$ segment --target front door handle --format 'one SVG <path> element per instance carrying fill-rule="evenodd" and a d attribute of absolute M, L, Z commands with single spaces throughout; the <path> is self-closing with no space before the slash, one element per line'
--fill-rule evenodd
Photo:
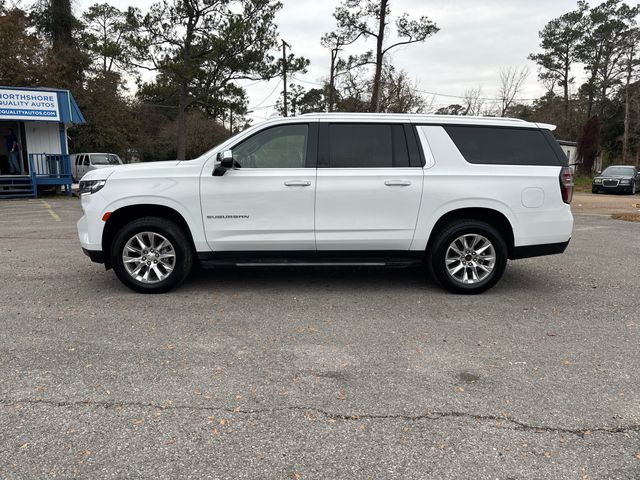
<path fill-rule="evenodd" d="M 310 181 L 296 180 L 288 180 L 284 182 L 285 187 L 286 186 L 298 186 L 303 187 L 310 186 L 311 182 Z"/>
<path fill-rule="evenodd" d="M 411 182 L 407 180 L 387 180 L 384 182 L 386 186 L 410 186 Z"/>

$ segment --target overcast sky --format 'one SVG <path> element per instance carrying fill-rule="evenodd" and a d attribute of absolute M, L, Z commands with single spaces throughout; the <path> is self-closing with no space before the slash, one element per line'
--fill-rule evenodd
<path fill-rule="evenodd" d="M 550 20 L 576 7 L 576 0 L 390 0 L 392 21 L 405 11 L 415 18 L 425 14 L 439 26 L 440 32 L 423 43 L 400 47 L 392 51 L 390 59 L 395 66 L 405 69 L 421 90 L 441 94 L 433 100 L 437 106 L 450 104 L 459 101 L 443 95 L 463 95 L 466 89 L 481 86 L 484 96 L 492 97 L 496 95 L 499 68 L 509 66 L 528 66 L 530 70 L 521 98 L 536 98 L 545 91 L 538 82 L 535 64 L 527 60 L 528 54 L 538 50 L 538 32 Z M 276 18 L 280 34 L 293 48 L 294 53 L 312 61 L 307 74 L 297 76 L 295 82 L 311 89 L 327 75 L 330 53 L 320 45 L 320 36 L 336 27 L 332 14 L 340 0 L 281 0 L 284 6 Z M 249 108 L 255 111 L 250 116 L 257 120 L 266 118 L 271 114 L 281 88 L 277 79 L 248 86 L 247 91 L 250 99 Z M 144 10 L 154 2 L 150 0 L 106 0 L 111 4 L 122 9 L 134 4 Z M 77 14 L 97 0 L 76 0 L 75 7 Z M 355 47 L 362 52 L 374 47 L 373 41 L 358 43 Z"/>

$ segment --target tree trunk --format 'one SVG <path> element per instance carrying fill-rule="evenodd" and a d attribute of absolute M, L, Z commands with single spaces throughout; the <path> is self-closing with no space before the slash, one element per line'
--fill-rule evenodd
<path fill-rule="evenodd" d="M 596 158 L 600 152 L 600 121 L 597 116 L 593 116 L 584 125 L 580 136 L 578 140 L 577 152 L 579 161 L 579 172 L 583 175 L 590 176 L 592 173 L 594 163 Z"/>
<path fill-rule="evenodd" d="M 601 95 L 599 109 L 599 117 L 600 119 L 604 119 L 605 107 L 607 96 L 607 88 L 608 87 L 604 86 L 601 89 Z M 607 80 L 603 80 L 603 82 L 605 81 Z"/>
<path fill-rule="evenodd" d="M 179 109 L 177 121 L 177 160 L 186 160 L 187 132 L 187 118 L 186 116 L 188 104 L 188 86 L 186 81 L 183 81 L 180 87 L 179 98 Z"/>
<path fill-rule="evenodd" d="M 564 77 L 563 81 L 564 109 L 564 124 L 565 122 L 564 128 L 568 130 L 569 128 L 569 85 L 568 87 L 570 72 L 570 65 L 565 65 Z"/>
<path fill-rule="evenodd" d="M 338 49 L 332 49 L 331 52 L 330 75 L 329 81 L 328 104 L 328 111 L 333 113 L 335 101 L 335 61 L 338 53 Z"/>
<path fill-rule="evenodd" d="M 587 116 L 586 114 L 587 120 L 591 118 L 593 109 L 594 99 L 593 86 L 592 83 L 589 87 L 588 101 L 587 110 Z"/>
<path fill-rule="evenodd" d="M 370 108 L 370 112 L 379 112 L 380 108 L 380 86 L 383 58 L 383 52 L 384 32 L 386 25 L 386 13 L 388 0 L 380 0 L 380 15 L 378 33 L 376 37 L 376 60 L 375 71 Z"/>
<path fill-rule="evenodd" d="M 622 156 L 623 164 L 627 159 L 629 150 L 630 112 L 630 87 L 632 71 L 631 64 L 632 66 L 632 60 L 629 60 L 629 66 L 627 72 L 626 82 L 625 89 L 625 101 L 624 124 L 623 142 L 622 149 Z"/>
<path fill-rule="evenodd" d="M 177 122 L 177 160 L 186 160 L 187 132 L 187 109 L 189 106 L 189 83 L 188 72 L 190 72 L 190 55 L 193 39 L 195 26 L 194 21 L 195 13 L 188 2 L 185 2 L 189 16 L 186 29 L 186 33 L 184 45 L 182 53 L 182 69 L 179 82 L 180 87 L 179 92 L 179 108 Z"/>

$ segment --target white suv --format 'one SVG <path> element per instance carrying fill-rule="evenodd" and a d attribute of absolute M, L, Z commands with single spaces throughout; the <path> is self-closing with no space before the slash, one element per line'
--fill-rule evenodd
<path fill-rule="evenodd" d="M 550 132 L 553 126 L 510 119 L 378 114 L 311 114 L 293 118 L 278 118 L 255 125 L 194 160 L 147 163 L 105 168 L 87 173 L 80 186 L 84 215 L 78 223 L 79 240 L 87 256 L 113 270 L 124 284 L 140 292 L 164 292 L 181 283 L 197 260 L 206 266 L 225 265 L 396 265 L 425 264 L 439 284 L 456 293 L 479 293 L 493 286 L 503 274 L 507 260 L 564 252 L 571 237 L 573 220 L 569 205 L 572 194 L 572 179 L 565 155 Z"/>

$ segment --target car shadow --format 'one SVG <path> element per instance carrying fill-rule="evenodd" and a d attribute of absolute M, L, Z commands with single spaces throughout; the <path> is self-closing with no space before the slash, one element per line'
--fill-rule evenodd
<path fill-rule="evenodd" d="M 209 293 L 213 291 L 224 293 L 243 291 L 278 294 L 285 291 L 291 294 L 317 292 L 350 292 L 356 294 L 405 294 L 452 295 L 429 276 L 425 268 L 419 267 L 398 268 L 388 267 L 307 267 L 292 267 L 233 267 L 197 268 L 190 274 L 182 285 L 168 294 L 178 291 L 185 294 Z M 535 267 L 518 262 L 510 262 L 502 279 L 495 286 L 480 296 L 486 296 L 516 294 L 544 294 L 557 290 L 557 282 L 562 280 L 548 270 L 538 271 Z M 111 269 L 108 273 L 103 272 L 98 275 L 93 275 L 89 283 L 95 286 L 96 282 L 105 283 L 97 287 L 102 291 L 116 290 L 122 294 L 138 295 L 120 282 Z"/>
<path fill-rule="evenodd" d="M 180 288 L 184 291 L 211 290 L 211 289 L 232 290 L 281 291 L 286 288 L 291 291 L 332 290 L 374 293 L 400 291 L 405 293 L 440 294 L 449 294 L 427 273 L 426 268 L 416 267 L 402 268 L 380 267 L 221 267 L 210 269 L 196 269 Z M 540 272 L 528 265 L 513 261 L 508 266 L 503 278 L 485 294 L 498 293 L 527 293 L 533 291 L 540 293 L 555 289 L 554 284 L 558 279 L 547 270 Z"/>
<path fill-rule="evenodd" d="M 440 290 L 437 284 L 429 278 L 425 269 L 417 267 L 408 268 L 372 267 L 292 267 L 220 267 L 209 269 L 197 269 L 190 275 L 181 288 L 183 290 L 209 290 L 213 288 L 221 288 L 225 290 L 249 289 L 256 290 L 280 290 L 285 289 L 296 290 L 325 289 L 384 291 L 398 288 L 415 291 L 436 291 Z"/>

